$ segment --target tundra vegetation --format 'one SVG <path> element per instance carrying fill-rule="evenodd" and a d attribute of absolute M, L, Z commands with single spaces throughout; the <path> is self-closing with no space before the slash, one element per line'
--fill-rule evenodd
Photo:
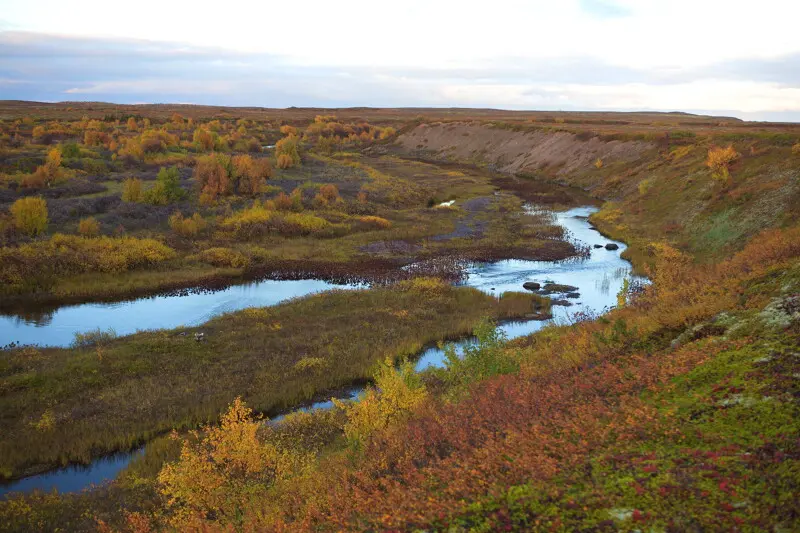
<path fill-rule="evenodd" d="M 147 443 L 146 451 L 110 484 L 77 494 L 38 493 L 14 495 L 0 502 L 0 528 L 11 530 L 187 531 L 645 531 L 791 531 L 800 529 L 800 414 L 798 404 L 800 317 L 800 127 L 680 114 L 540 113 L 466 110 L 267 110 L 194 107 L 10 103 L 1 109 L 0 276 L 3 307 L 120 297 L 263 276 L 347 276 L 376 283 L 370 290 L 338 291 L 217 317 L 197 328 L 142 332 L 122 338 L 104 330 L 85 333 L 69 348 L 18 347 L 5 350 L 0 364 L 1 472 L 8 479 Z M 626 255 L 653 282 L 641 288 L 627 283 L 616 308 L 601 316 L 582 316 L 509 342 L 494 328 L 497 319 L 549 312 L 547 298 L 511 293 L 500 299 L 452 285 L 462 261 L 516 257 L 558 260 L 589 253 L 572 244 L 546 213 L 524 211 L 525 201 L 554 209 L 592 202 L 603 206 L 590 220 L 602 231 L 629 244 Z M 448 348 L 445 367 L 416 373 L 407 358 L 429 342 L 473 331 L 478 341 L 459 358 Z M 338 401 L 331 410 L 293 413 L 277 423 L 264 423 L 272 415 L 354 383 L 368 384 L 357 401 Z M 530 149 L 522 154 L 506 153 L 508 138 Z M 547 139 L 563 144 L 555 154 L 541 150 Z M 446 265 L 413 273 L 408 264 Z"/>

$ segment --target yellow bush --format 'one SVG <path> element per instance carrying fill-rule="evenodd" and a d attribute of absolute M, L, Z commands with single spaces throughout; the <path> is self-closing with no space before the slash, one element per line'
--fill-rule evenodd
<path fill-rule="evenodd" d="M 797 143 L 792 146 L 792 153 L 795 155 L 800 155 L 800 141 L 797 142 Z"/>
<path fill-rule="evenodd" d="M 598 158 L 595 162 L 594 165 L 597 169 L 601 169 L 603 167 L 603 163 L 604 164 L 602 159 Z"/>
<path fill-rule="evenodd" d="M 48 214 L 46 202 L 42 197 L 27 197 L 16 200 L 10 209 L 16 228 L 20 231 L 30 236 L 35 236 L 44 232 L 46 229 L 48 221 Z"/>
<path fill-rule="evenodd" d="M 362 216 L 358 218 L 360 222 L 377 229 L 389 229 L 392 225 L 391 221 L 381 217 L 373 216 Z"/>
<path fill-rule="evenodd" d="M 280 168 L 286 168 L 300 164 L 301 160 L 298 149 L 299 138 L 294 134 L 290 134 L 282 139 L 281 139 L 276 143 L 275 150 L 275 154 Z M 291 164 L 287 166 L 280 166 L 281 158 L 282 155 L 288 156 L 291 160 Z M 283 157 L 284 165 L 287 160 Z"/>
<path fill-rule="evenodd" d="M 287 478 L 311 465 L 311 457 L 305 453 L 279 449 L 273 444 L 263 442 L 257 437 L 262 426 L 258 420 L 253 419 L 252 410 L 246 407 L 240 398 L 236 398 L 227 412 L 222 416 L 220 425 L 206 428 L 203 434 L 193 432 L 192 439 L 184 440 L 179 460 L 165 465 L 158 476 L 159 488 L 173 514 L 173 526 L 180 530 L 182 522 L 199 513 L 202 517 L 212 513 L 216 520 L 223 523 L 234 520 L 240 515 L 245 507 L 266 496 L 269 487 L 276 481 Z"/>
<path fill-rule="evenodd" d="M 127 121 L 126 126 L 128 131 L 133 132 L 139 131 L 138 130 L 138 125 L 136 120 L 134 117 L 130 117 Z"/>
<path fill-rule="evenodd" d="M 100 228 L 98 221 L 93 217 L 89 217 L 80 220 L 78 227 L 78 232 L 81 236 L 88 237 L 94 237 L 99 234 Z"/>
<path fill-rule="evenodd" d="M 713 177 L 717 180 L 727 182 L 730 176 L 729 169 L 731 163 L 740 157 L 740 154 L 730 145 L 726 148 L 716 147 L 709 150 L 706 164 L 711 169 Z"/>
<path fill-rule="evenodd" d="M 314 233 L 325 229 L 331 226 L 330 222 L 316 216 L 304 213 L 287 213 L 283 218 L 284 226 L 287 226 L 284 231 L 290 233 L 298 232 L 304 234 Z"/>
<path fill-rule="evenodd" d="M 203 262 L 219 267 L 244 268 L 249 264 L 248 258 L 240 252 L 229 248 L 215 247 L 203 251 L 197 255 L 197 258 Z"/>
<path fill-rule="evenodd" d="M 652 180 L 650 179 L 645 179 L 638 183 L 638 190 L 640 195 L 645 195 L 651 187 L 652 185 Z"/>
<path fill-rule="evenodd" d="M 162 262 L 175 257 L 175 252 L 165 245 L 152 239 L 140 239 L 129 237 L 112 237 L 104 236 L 88 239 L 75 235 L 56 234 L 52 238 L 15 247 L 0 247 L 0 288 L 11 293 L 24 287 L 24 280 L 29 279 L 33 276 L 40 279 L 55 276 L 73 275 L 91 272 L 118 273 L 140 267 Z"/>
<path fill-rule="evenodd" d="M 406 361 L 396 370 L 391 358 L 387 358 L 374 375 L 375 387 L 369 387 L 356 402 L 349 404 L 334 400 L 337 407 L 344 410 L 347 416 L 347 422 L 344 428 L 348 441 L 357 446 L 362 445 L 372 434 L 404 419 L 427 398 L 427 392 L 418 373 L 416 373 L 412 364 Z"/>
<path fill-rule="evenodd" d="M 208 152 L 214 150 L 217 138 L 216 134 L 202 127 L 196 129 L 193 134 L 193 141 L 198 149 Z"/>
<path fill-rule="evenodd" d="M 254 226 L 262 225 L 272 220 L 276 213 L 265 208 L 260 202 L 256 201 L 251 208 L 241 210 L 234 213 L 222 221 L 221 227 L 227 230 L 231 230 L 237 233 L 245 232 Z"/>
<path fill-rule="evenodd" d="M 127 178 L 123 184 L 122 201 L 127 202 L 138 202 L 142 201 L 142 181 L 137 178 Z"/>

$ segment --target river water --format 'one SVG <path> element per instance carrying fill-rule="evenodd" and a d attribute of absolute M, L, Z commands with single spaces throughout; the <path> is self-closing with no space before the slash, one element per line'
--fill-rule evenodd
<path fill-rule="evenodd" d="M 0 345 L 15 341 L 25 344 L 64 346 L 72 341 L 76 332 L 112 328 L 121 336 L 138 330 L 198 325 L 217 315 L 249 307 L 274 305 L 288 299 L 336 288 L 360 288 L 355 285 L 334 285 L 319 280 L 279 281 L 270 280 L 227 288 L 218 292 L 165 297 L 146 298 L 113 304 L 88 304 L 59 308 L 44 319 L 32 320 L 19 317 L 0 317 Z M 528 335 L 551 323 L 568 323 L 576 313 L 601 314 L 616 304 L 616 298 L 626 278 L 632 279 L 630 263 L 619 256 L 627 248 L 623 243 L 605 238 L 589 224 L 587 217 L 597 209 L 593 207 L 581 207 L 554 214 L 555 222 L 565 228 L 571 241 L 591 247 L 590 257 L 556 262 L 513 260 L 471 265 L 467 278 L 461 285 L 470 286 L 497 296 L 508 291 L 523 291 L 522 284 L 528 281 L 563 284 L 578 287 L 579 297 L 567 300 L 572 306 L 553 306 L 553 319 L 546 321 L 507 322 L 499 326 L 509 339 Z M 60 493 L 73 492 L 113 479 L 136 457 L 143 453 L 143 447 L 132 452 L 121 453 L 97 459 L 87 466 L 72 466 L 18 480 L 0 487 L 0 494 L 57 489 Z M 444 352 L 440 347 L 431 347 L 422 352 L 416 362 L 417 370 L 443 366 Z M 331 408 L 333 403 L 329 400 L 306 406 L 302 410 Z M 340 395 L 344 399 L 354 398 L 361 390 L 355 387 Z M 472 339 L 465 339 L 455 343 L 458 354 Z M 606 250 L 605 244 L 616 243 L 618 250 Z M 562 299 L 564 295 L 554 294 L 551 298 Z"/>

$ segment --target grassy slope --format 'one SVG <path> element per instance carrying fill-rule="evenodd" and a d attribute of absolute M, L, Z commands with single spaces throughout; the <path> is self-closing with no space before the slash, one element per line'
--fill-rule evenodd
<path fill-rule="evenodd" d="M 800 458 L 797 396 L 798 344 L 800 340 L 800 275 L 796 229 L 782 237 L 762 239 L 733 260 L 715 269 L 681 266 L 674 256 L 660 264 L 660 271 L 672 270 L 686 285 L 652 292 L 633 306 L 618 310 L 602 320 L 546 330 L 513 348 L 522 363 L 523 373 L 494 377 L 476 385 L 467 401 L 434 403 L 421 410 L 405 425 L 375 436 L 362 457 L 354 462 L 328 463 L 321 473 L 336 480 L 324 495 L 286 487 L 264 509 L 278 508 L 286 527 L 302 529 L 289 505 L 298 492 L 315 503 L 306 508 L 311 530 L 529 531 L 624 530 L 651 528 L 656 531 L 719 530 L 797 530 L 800 513 L 794 495 L 800 486 Z M 250 515 L 256 527 L 275 524 Z"/>

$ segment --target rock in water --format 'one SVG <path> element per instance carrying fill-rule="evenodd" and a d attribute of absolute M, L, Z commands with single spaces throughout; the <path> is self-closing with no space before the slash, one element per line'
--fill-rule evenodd
<path fill-rule="evenodd" d="M 616 244 L 614 243 L 609 243 L 605 245 L 605 248 L 608 250 L 616 250 L 620 247 Z"/>
<path fill-rule="evenodd" d="M 533 282 L 526 282 L 523 284 L 523 288 L 530 291 L 534 291 L 538 290 L 542 287 L 539 283 Z"/>

